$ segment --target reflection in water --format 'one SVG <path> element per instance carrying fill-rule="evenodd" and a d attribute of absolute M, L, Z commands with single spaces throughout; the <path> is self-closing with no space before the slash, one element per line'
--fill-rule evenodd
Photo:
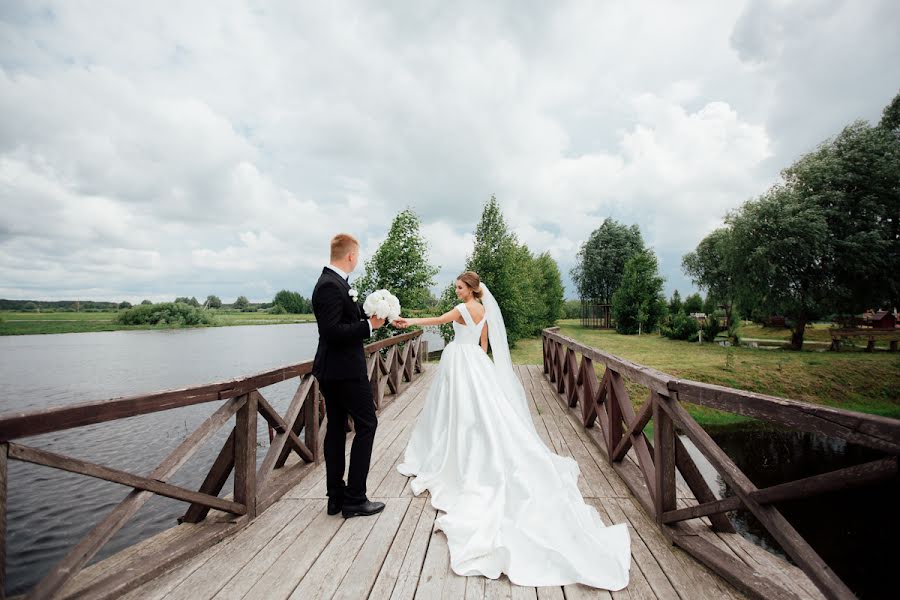
<path fill-rule="evenodd" d="M 192 386 L 239 377 L 311 359 L 315 353 L 317 332 L 315 324 L 298 324 L 153 331 L 131 331 L 54 335 L 0 337 L 0 412 L 23 411 Z M 125 496 L 129 490 L 113 483 L 17 461 L 9 461 L 9 477 L 6 593 L 17 594 L 29 589 Z M 24 439 L 21 443 L 139 474 L 147 474 L 220 404 L 209 403 Z M 94 562 L 174 525 L 187 506 L 182 502 L 155 496 L 104 546 Z M 168 481 L 190 488 L 198 488 L 231 428 L 226 424 Z M 297 386 L 297 379 L 261 389 L 263 396 L 283 414 Z M 260 418 L 258 435 L 262 447 L 269 445 L 264 421 Z M 442 347 L 442 342 L 432 334 L 425 333 L 430 349 Z M 231 488 L 231 480 L 223 488 L 227 494 Z"/>
<path fill-rule="evenodd" d="M 895 592 L 893 575 L 900 558 L 897 541 L 900 530 L 900 483 L 896 477 L 892 481 L 816 496 L 808 499 L 783 502 L 776 505 L 790 523 L 849 587 L 861 598 L 888 598 Z M 757 487 L 761 488 L 875 460 L 884 457 L 881 453 L 836 439 L 815 434 L 791 431 L 753 430 L 744 429 L 711 433 L 712 437 Z M 739 510 L 729 515 L 741 534 L 766 549 L 787 558 L 778 544 L 749 511 Z M 733 492 L 686 438 L 682 438 L 714 492 L 720 497 L 731 496 Z"/>

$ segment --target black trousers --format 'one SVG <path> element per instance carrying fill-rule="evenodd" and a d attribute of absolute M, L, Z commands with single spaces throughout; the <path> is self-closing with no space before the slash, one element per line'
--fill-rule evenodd
<path fill-rule="evenodd" d="M 327 420 L 327 428 L 324 441 L 324 454 L 326 465 L 327 494 L 329 498 L 343 499 L 347 503 L 362 502 L 366 500 L 366 481 L 369 469 L 375 433 L 377 426 L 377 418 L 370 383 L 367 378 L 352 380 L 344 380 L 320 382 L 320 388 L 325 401 Z M 346 486 L 344 482 L 346 434 L 345 426 L 348 413 L 353 419 L 355 434 L 351 448 L 349 470 Z"/>

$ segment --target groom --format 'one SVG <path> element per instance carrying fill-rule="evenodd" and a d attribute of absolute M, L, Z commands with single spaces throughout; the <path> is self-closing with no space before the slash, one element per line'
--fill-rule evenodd
<path fill-rule="evenodd" d="M 359 243 L 352 235 L 338 234 L 331 239 L 330 264 L 324 268 L 312 294 L 313 311 L 318 325 L 319 341 L 312 372 L 318 381 L 326 403 L 327 429 L 324 442 L 328 502 L 327 511 L 330 516 L 340 511 L 344 518 L 376 514 L 384 509 L 384 503 L 369 501 L 366 495 L 366 484 L 377 421 L 362 342 L 385 322 L 374 316 L 366 320 L 361 306 L 350 293 L 349 274 L 356 268 L 359 257 Z M 347 484 L 344 483 L 346 433 L 345 426 L 348 415 L 353 418 L 355 434 L 352 444 Z"/>

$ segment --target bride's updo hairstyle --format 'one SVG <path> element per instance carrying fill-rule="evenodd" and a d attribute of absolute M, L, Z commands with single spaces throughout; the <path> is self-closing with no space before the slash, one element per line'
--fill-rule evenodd
<path fill-rule="evenodd" d="M 466 284 L 469 288 L 473 290 L 473 295 L 476 299 L 481 300 L 483 293 L 480 286 L 480 277 L 475 271 L 466 271 L 457 277 L 457 280 L 461 281 Z"/>

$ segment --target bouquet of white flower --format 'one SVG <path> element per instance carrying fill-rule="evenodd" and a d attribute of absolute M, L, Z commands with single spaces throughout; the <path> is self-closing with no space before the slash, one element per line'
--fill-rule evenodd
<path fill-rule="evenodd" d="M 375 291 L 368 295 L 363 305 L 364 312 L 370 317 L 374 315 L 381 319 L 392 321 L 400 317 L 401 307 L 398 299 L 386 289 L 381 289 Z"/>

